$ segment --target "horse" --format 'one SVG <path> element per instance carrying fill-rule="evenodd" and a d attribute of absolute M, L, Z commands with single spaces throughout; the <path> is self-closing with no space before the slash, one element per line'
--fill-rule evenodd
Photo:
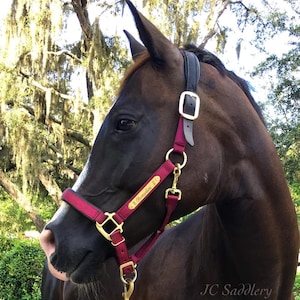
<path fill-rule="evenodd" d="M 120 269 L 119 280 L 123 283 L 123 299 L 267 299 L 293 299 L 292 290 L 295 277 L 299 247 L 299 236 L 295 210 L 276 149 L 267 130 L 258 106 L 254 100 L 245 81 L 226 69 L 218 59 L 207 51 L 189 45 L 181 50 L 169 40 L 127 0 L 127 4 L 133 16 L 143 45 L 129 37 L 134 64 L 127 71 L 121 84 L 116 101 L 104 120 L 85 166 L 73 188 L 64 191 L 62 197 L 64 202 L 41 233 L 40 242 L 46 254 L 50 272 L 59 279 L 79 284 L 92 284 L 101 278 L 107 261 L 115 257 Z M 186 221 L 191 227 L 182 226 L 172 234 L 162 234 L 166 224 L 203 206 L 196 222 Z M 150 239 L 133 255 L 127 251 L 150 234 Z M 193 234 L 193 228 L 197 228 L 197 232 Z"/>

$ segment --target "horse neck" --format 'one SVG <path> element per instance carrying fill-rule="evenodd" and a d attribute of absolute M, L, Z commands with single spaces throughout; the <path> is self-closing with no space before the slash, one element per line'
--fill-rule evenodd
<path fill-rule="evenodd" d="M 213 159 L 213 166 L 216 170 L 215 177 L 219 179 L 218 186 L 219 195 L 214 195 L 213 203 L 218 198 L 239 198 L 247 194 L 260 193 L 264 193 L 264 197 L 269 194 L 273 199 L 275 195 L 281 194 L 278 198 L 287 198 L 289 194 L 285 180 L 283 170 L 273 143 L 267 130 L 253 104 L 244 91 L 228 76 L 221 76 L 216 69 L 211 66 L 203 63 L 203 69 L 200 84 L 201 112 L 200 117 L 197 121 L 201 129 L 198 140 L 200 144 L 200 147 L 212 145 L 207 151 L 213 151 L 217 153 Z M 201 163 L 205 163 L 203 157 L 197 158 Z M 263 195 L 257 195 L 258 198 Z M 207 153 L 208 157 L 211 153 Z"/>
<path fill-rule="evenodd" d="M 273 275 L 266 269 L 270 267 L 281 273 L 286 266 L 284 255 L 294 256 L 297 238 L 295 213 L 281 164 L 272 141 L 262 121 L 251 103 L 243 91 L 228 77 L 222 77 L 212 66 L 204 66 L 200 83 L 201 113 L 198 125 L 201 129 L 198 139 L 201 143 L 200 147 L 206 144 L 207 150 L 203 150 L 197 158 L 200 166 L 198 173 L 198 178 L 203 177 L 203 169 L 209 170 L 214 169 L 214 173 L 211 172 L 211 181 L 216 182 L 209 194 L 209 199 L 204 201 L 215 204 L 222 231 L 222 236 L 227 238 L 226 247 L 226 253 L 230 253 L 235 258 L 236 271 L 246 280 L 255 280 L 254 274 L 260 274 L 271 280 Z M 294 246 L 286 247 L 286 239 L 291 240 Z M 203 190 L 204 183 L 199 185 L 198 196 Z M 274 267 L 274 259 L 279 263 Z M 248 263 L 255 261 L 255 265 Z"/>
<path fill-rule="evenodd" d="M 220 283 L 225 282 L 230 278 L 233 280 L 232 274 L 228 277 L 230 272 L 234 274 L 234 276 L 239 276 L 235 273 L 236 269 L 234 268 L 235 264 L 235 260 L 234 255 L 231 250 L 230 244 L 226 232 L 223 227 L 222 221 L 219 215 L 215 204 L 210 204 L 205 206 L 200 213 L 198 218 L 193 221 L 195 229 L 193 235 L 197 242 L 195 247 L 193 250 L 193 256 L 192 271 L 193 273 L 191 277 L 196 278 L 200 278 L 202 282 L 218 282 Z M 193 226 L 191 226 L 192 230 Z"/>

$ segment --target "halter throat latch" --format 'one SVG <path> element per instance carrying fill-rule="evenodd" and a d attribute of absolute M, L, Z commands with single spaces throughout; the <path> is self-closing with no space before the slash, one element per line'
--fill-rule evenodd
<path fill-rule="evenodd" d="M 199 61 L 197 57 L 194 53 L 185 51 L 181 51 L 184 61 L 184 70 L 186 86 L 185 87 L 185 91 L 181 94 L 179 102 L 179 112 L 183 119 L 183 128 L 185 139 L 190 146 L 194 146 L 193 131 L 193 121 L 198 118 L 200 110 L 200 99 L 196 92 L 200 77 L 200 65 Z"/>

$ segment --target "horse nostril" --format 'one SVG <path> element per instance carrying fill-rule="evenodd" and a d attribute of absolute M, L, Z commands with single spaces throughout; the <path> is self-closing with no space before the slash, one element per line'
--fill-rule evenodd
<path fill-rule="evenodd" d="M 53 276 L 60 280 L 64 281 L 68 281 L 69 279 L 66 273 L 64 272 L 59 271 L 55 268 L 50 260 L 50 259 L 56 261 L 57 258 L 56 255 L 52 255 L 55 253 L 55 240 L 53 232 L 49 229 L 44 229 L 41 234 L 40 237 L 40 244 L 45 253 L 47 257 L 48 265 L 49 270 Z"/>
<path fill-rule="evenodd" d="M 55 252 L 55 239 L 53 234 L 51 230 L 48 229 L 44 229 L 41 234 L 40 237 L 40 244 L 45 253 L 48 258 Z"/>

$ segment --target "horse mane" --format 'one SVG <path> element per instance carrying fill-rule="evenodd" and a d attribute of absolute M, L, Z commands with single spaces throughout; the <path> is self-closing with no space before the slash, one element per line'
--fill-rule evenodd
<path fill-rule="evenodd" d="M 251 94 L 248 82 L 241 78 L 232 71 L 227 70 L 224 65 L 219 58 L 212 53 L 202 48 L 197 47 L 193 44 L 186 44 L 182 49 L 194 53 L 198 58 L 200 62 L 206 63 L 211 65 L 217 69 L 219 73 L 223 76 L 227 76 L 237 84 L 241 89 L 247 97 L 249 101 L 257 113 L 259 117 L 265 126 L 265 121 L 260 108 Z M 118 94 L 119 96 L 121 91 L 122 91 L 128 80 L 137 69 L 138 69 L 148 61 L 150 57 L 148 52 L 146 51 L 139 55 L 135 62 L 126 72 L 123 80 L 119 88 Z"/>
<path fill-rule="evenodd" d="M 193 44 L 186 44 L 183 49 L 187 51 L 192 52 L 197 56 L 200 62 L 206 63 L 211 65 L 217 69 L 222 76 L 227 76 L 237 84 L 245 94 L 247 97 L 249 101 L 257 113 L 259 117 L 265 126 L 265 121 L 260 108 L 251 94 L 248 82 L 241 78 L 232 71 L 227 70 L 224 65 L 219 58 L 212 53 L 202 48 L 197 47 Z"/>

